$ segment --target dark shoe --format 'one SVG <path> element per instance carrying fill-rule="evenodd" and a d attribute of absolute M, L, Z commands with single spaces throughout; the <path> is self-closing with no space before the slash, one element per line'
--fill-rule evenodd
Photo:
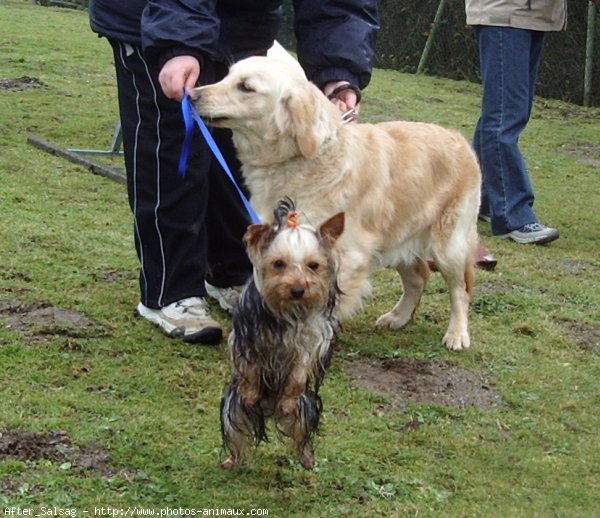
<path fill-rule="evenodd" d="M 432 259 L 427 259 L 427 264 L 430 271 L 435 273 L 436 272 L 438 271 L 437 265 L 435 263 Z"/>
<path fill-rule="evenodd" d="M 476 252 L 475 257 L 475 265 L 479 268 L 488 271 L 494 270 L 497 264 L 497 259 L 479 242 Z M 433 272 L 437 272 L 438 270 L 437 266 L 432 259 L 428 259 L 427 262 L 429 269 Z"/>
<path fill-rule="evenodd" d="M 536 222 L 536 223 L 527 224 L 520 228 L 512 231 L 506 234 L 495 236 L 501 238 L 509 238 L 518 243 L 525 244 L 546 244 L 559 238 L 559 230 L 545 226 Z"/>
<path fill-rule="evenodd" d="M 497 264 L 497 259 L 479 242 L 476 252 L 475 259 L 475 263 L 478 268 L 489 271 L 493 271 Z"/>

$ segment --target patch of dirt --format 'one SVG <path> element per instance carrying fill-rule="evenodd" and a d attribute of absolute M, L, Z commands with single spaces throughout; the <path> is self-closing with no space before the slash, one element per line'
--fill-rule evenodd
<path fill-rule="evenodd" d="M 18 78 L 0 78 L 0 90 L 21 91 L 38 88 L 44 88 L 47 86 L 38 79 L 34 77 L 24 76 Z"/>
<path fill-rule="evenodd" d="M 64 336 L 72 338 L 88 338 L 101 336 L 106 333 L 105 329 L 77 311 L 52 306 L 48 304 L 38 303 L 28 306 L 23 306 L 20 302 L 8 300 L 0 300 L 0 320 L 5 323 L 6 327 L 21 334 L 29 340 L 37 343 L 46 341 L 58 336 Z"/>
<path fill-rule="evenodd" d="M 571 274 L 575 274 L 586 270 L 590 267 L 589 263 L 584 262 L 575 260 L 564 260 L 559 263 L 559 265 L 562 269 L 564 271 Z"/>
<path fill-rule="evenodd" d="M 476 292 L 476 295 L 483 295 L 494 294 L 492 295 L 507 293 L 511 292 L 513 290 L 514 286 L 505 283 L 493 281 L 484 281 L 476 284 L 475 288 Z"/>
<path fill-rule="evenodd" d="M 582 322 L 564 320 L 559 323 L 567 332 L 573 341 L 583 348 L 590 351 L 595 354 L 600 356 L 600 329 Z"/>
<path fill-rule="evenodd" d="M 347 372 L 353 379 L 356 385 L 385 397 L 389 402 L 385 410 L 403 411 L 411 403 L 440 405 L 455 408 L 474 406 L 486 409 L 502 406 L 504 403 L 498 390 L 485 380 L 481 374 L 463 369 L 446 360 L 421 360 L 405 358 L 396 359 L 361 360 L 348 363 Z"/>
<path fill-rule="evenodd" d="M 52 431 L 41 434 L 28 432 L 20 430 L 6 430 L 0 432 L 0 460 L 7 458 L 12 458 L 24 461 L 35 461 L 45 459 L 63 464 L 67 463 L 72 467 L 97 471 L 108 478 L 124 471 L 113 465 L 109 454 L 104 448 L 97 446 L 82 448 L 73 443 L 67 433 L 63 431 Z"/>
<path fill-rule="evenodd" d="M 0 274 L 0 278 L 8 280 L 14 280 L 23 281 L 29 284 L 32 280 L 31 276 L 25 272 L 23 272 L 10 268 L 5 268 Z"/>
<path fill-rule="evenodd" d="M 137 272 L 130 270 L 107 270 L 92 274 L 95 282 L 108 283 L 114 283 L 126 281 L 132 281 L 137 280 Z"/>
<path fill-rule="evenodd" d="M 581 164 L 589 165 L 600 168 L 600 146 L 586 142 L 579 142 L 569 146 L 564 146 L 564 151 L 577 157 L 577 162 Z"/>
<path fill-rule="evenodd" d="M 0 494 L 4 497 L 18 494 L 23 483 L 23 481 L 12 475 L 6 478 L 0 479 Z M 35 493 L 36 488 L 32 487 L 29 487 L 29 494 Z"/>

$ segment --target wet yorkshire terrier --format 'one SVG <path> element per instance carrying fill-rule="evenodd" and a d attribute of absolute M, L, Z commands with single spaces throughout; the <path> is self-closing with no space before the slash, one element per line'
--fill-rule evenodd
<path fill-rule="evenodd" d="M 318 392 L 332 355 L 333 340 L 339 327 L 334 310 L 340 294 L 337 282 L 338 264 L 333 246 L 344 229 L 344 213 L 336 214 L 316 228 L 299 222 L 298 215 L 290 199 L 280 200 L 274 214 L 276 223 L 251 225 L 243 238 L 254 269 L 253 278 L 245 289 L 233 314 L 229 345 L 233 367 L 232 375 L 221 401 L 221 428 L 224 444 L 231 455 L 220 465 L 227 470 L 238 467 L 244 458 L 249 442 L 257 445 L 262 441 L 267 441 L 266 420 L 272 418 L 278 431 L 292 440 L 299 462 L 309 470 L 315 466 L 312 439 L 318 428 L 322 404 Z"/>

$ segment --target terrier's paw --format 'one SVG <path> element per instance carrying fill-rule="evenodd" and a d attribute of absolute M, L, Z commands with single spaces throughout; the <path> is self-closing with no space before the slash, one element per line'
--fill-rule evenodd
<path fill-rule="evenodd" d="M 252 387 L 245 387 L 240 393 L 240 397 L 242 402 L 244 406 L 249 407 L 253 406 L 259 401 L 260 394 L 259 390 Z"/>
<path fill-rule="evenodd" d="M 309 445 L 305 445 L 299 453 L 299 460 L 302 466 L 306 469 L 314 469 L 316 464 L 313 451 Z"/>
<path fill-rule="evenodd" d="M 298 398 L 292 397 L 286 397 L 281 400 L 279 404 L 279 410 L 282 416 L 290 416 L 295 413 L 298 406 Z"/>
<path fill-rule="evenodd" d="M 226 460 L 222 462 L 220 467 L 223 469 L 232 470 L 237 468 L 240 464 L 238 460 L 234 459 L 234 457 L 230 457 L 226 459 Z"/>

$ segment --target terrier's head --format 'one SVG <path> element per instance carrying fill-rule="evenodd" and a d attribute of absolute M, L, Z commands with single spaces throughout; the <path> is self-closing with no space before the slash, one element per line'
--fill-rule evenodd
<path fill-rule="evenodd" d="M 339 293 L 337 282 L 338 261 L 333 246 L 344 230 L 344 213 L 339 213 L 333 216 L 316 228 L 300 222 L 300 215 L 295 209 L 293 202 L 287 198 L 280 201 L 275 211 L 275 221 L 274 225 L 264 224 L 257 224 L 249 226 L 244 238 L 249 257 L 254 267 L 254 282 L 270 310 L 277 314 L 291 314 L 304 315 L 308 313 L 332 310 Z"/>

